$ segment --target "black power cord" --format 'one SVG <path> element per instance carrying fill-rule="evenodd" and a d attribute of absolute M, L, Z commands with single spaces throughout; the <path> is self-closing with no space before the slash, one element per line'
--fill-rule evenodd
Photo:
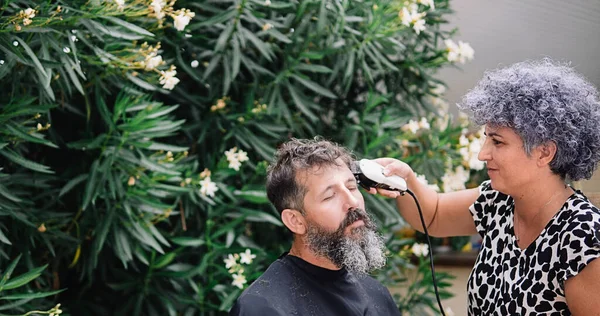
<path fill-rule="evenodd" d="M 440 311 L 441 315 L 445 316 L 445 314 L 440 298 L 435 274 L 435 270 L 433 262 L 432 247 L 429 234 L 425 222 L 420 205 L 414 193 L 407 189 L 406 192 L 412 196 L 418 209 L 419 214 L 421 222 L 426 238 L 429 248 L 429 253 L 430 265 L 435 294 Z M 405 193 L 401 192 L 402 196 Z"/>

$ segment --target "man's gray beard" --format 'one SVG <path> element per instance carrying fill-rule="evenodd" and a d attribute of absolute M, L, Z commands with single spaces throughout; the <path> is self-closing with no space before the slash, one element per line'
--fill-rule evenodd
<path fill-rule="evenodd" d="M 350 271 L 360 274 L 366 274 L 371 271 L 382 267 L 386 264 L 385 249 L 385 244 L 382 237 L 376 232 L 376 226 L 369 217 L 369 215 L 363 210 L 356 209 L 349 212 L 346 218 L 337 230 L 333 232 L 328 231 L 313 223 L 309 223 L 306 238 L 306 242 L 309 248 L 317 255 L 330 259 L 333 263 L 339 267 L 344 267 Z M 354 229 L 351 235 L 344 235 L 344 229 L 359 219 L 364 221 L 365 225 Z"/>

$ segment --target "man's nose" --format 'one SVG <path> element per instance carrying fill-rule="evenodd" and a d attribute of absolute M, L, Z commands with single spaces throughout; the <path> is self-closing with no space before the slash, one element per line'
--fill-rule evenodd
<path fill-rule="evenodd" d="M 348 189 L 345 189 L 345 193 L 346 197 L 345 201 L 344 210 L 348 210 L 357 208 L 358 206 L 359 208 L 359 200 L 353 193 L 353 192 Z"/>

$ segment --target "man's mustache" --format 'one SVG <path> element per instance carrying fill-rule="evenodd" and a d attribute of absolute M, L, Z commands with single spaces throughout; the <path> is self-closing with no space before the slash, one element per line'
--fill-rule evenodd
<path fill-rule="evenodd" d="M 338 231 L 342 231 L 355 222 L 359 220 L 361 220 L 365 223 L 365 227 L 373 229 L 375 227 L 374 226 L 369 216 L 366 212 L 365 210 L 359 208 L 355 208 L 350 210 L 347 214 L 345 218 L 340 225 Z"/>

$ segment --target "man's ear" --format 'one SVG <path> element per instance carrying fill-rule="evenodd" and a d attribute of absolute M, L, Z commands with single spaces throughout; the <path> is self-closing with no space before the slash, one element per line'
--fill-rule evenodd
<path fill-rule="evenodd" d="M 538 146 L 538 163 L 540 166 L 544 165 L 548 165 L 551 163 L 555 156 L 557 151 L 557 146 L 555 142 L 553 141 L 550 141 Z"/>
<path fill-rule="evenodd" d="M 304 217 L 299 210 L 292 209 L 284 209 L 281 214 L 281 218 L 285 226 L 289 229 L 294 233 L 298 235 L 305 235 L 307 227 L 306 226 L 306 222 Z"/>

